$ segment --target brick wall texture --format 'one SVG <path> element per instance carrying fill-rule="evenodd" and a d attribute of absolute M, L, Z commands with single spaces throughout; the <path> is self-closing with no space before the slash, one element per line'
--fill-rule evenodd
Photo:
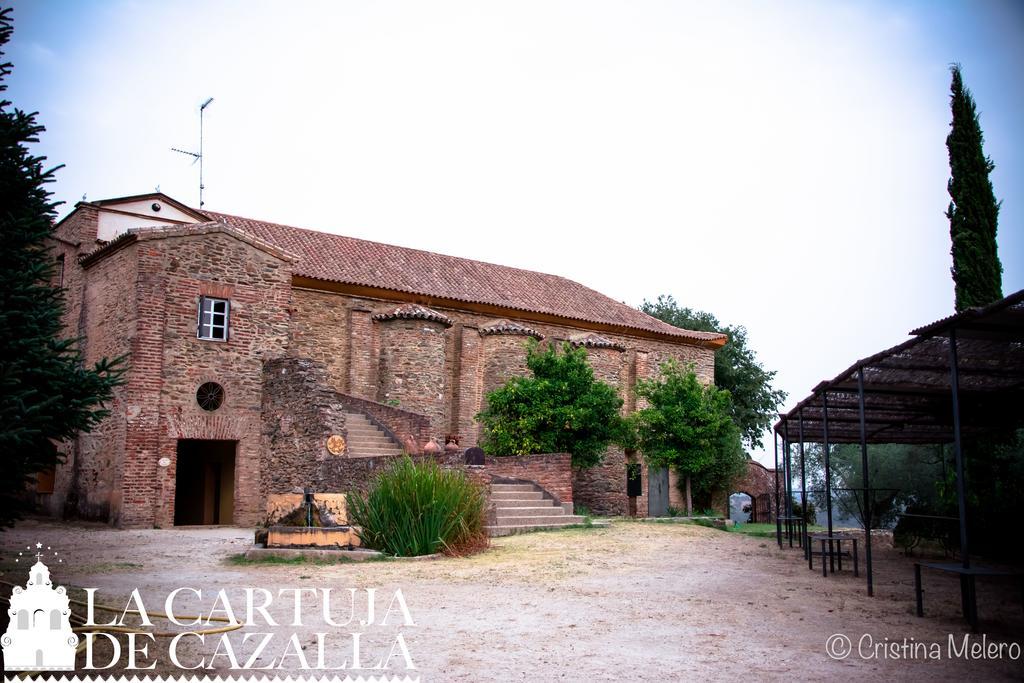
<path fill-rule="evenodd" d="M 450 436 L 463 449 L 477 444 L 480 429 L 473 417 L 483 408 L 486 394 L 514 376 L 526 374 L 525 347 L 531 335 L 552 344 L 566 339 L 585 346 L 596 376 L 619 390 L 626 413 L 637 408 L 631 389 L 636 379 L 654 376 L 660 363 L 670 358 L 692 364 L 702 380 L 713 380 L 713 349 L 681 341 L 586 329 L 567 321 L 535 320 L 511 310 L 496 314 L 426 302 L 441 318 L 380 315 L 403 303 L 398 294 L 389 299 L 326 286 L 321 290 L 293 285 L 293 256 L 215 225 L 160 229 L 106 246 L 101 257 L 78 259 L 96 248 L 96 212 L 86 204 L 57 227 L 54 255 L 64 254 L 68 304 L 64 320 L 67 333 L 81 336 L 87 361 L 123 355 L 128 357 L 127 383 L 116 391 L 110 417 L 95 431 L 63 446 L 67 461 L 58 468 L 54 493 L 40 500 L 53 513 L 107 521 L 125 527 L 173 526 L 179 439 L 235 442 L 233 524 L 257 524 L 267 495 L 311 485 L 327 493 L 362 487 L 387 459 L 328 453 L 326 437 L 346 434 L 344 412 L 364 412 L 418 457 L 431 439 L 443 446 Z M 558 500 L 582 505 L 596 513 L 627 514 L 626 462 L 642 462 L 641 455 L 612 449 L 601 466 L 587 471 L 572 471 L 565 456 L 490 459 L 474 477 L 500 476 L 537 482 Z M 224 342 L 196 339 L 197 309 L 202 295 L 230 299 L 230 337 Z M 224 404 L 213 412 L 201 409 L 196 400 L 197 387 L 211 381 L 224 387 Z M 455 467 L 460 451 L 430 455 Z M 638 514 L 646 514 L 646 497 L 636 500 Z"/>

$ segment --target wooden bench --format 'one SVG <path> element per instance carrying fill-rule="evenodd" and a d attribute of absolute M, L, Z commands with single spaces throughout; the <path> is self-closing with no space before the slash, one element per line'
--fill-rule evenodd
<path fill-rule="evenodd" d="M 965 617 L 973 630 L 977 630 L 978 621 L 977 610 L 976 579 L 979 576 L 1006 576 L 1017 577 L 1021 580 L 1022 598 L 1022 606 L 1024 606 L 1024 571 L 1012 569 L 999 569 L 981 566 L 965 566 L 961 563 L 915 562 L 915 584 L 916 612 L 918 617 L 924 617 L 922 578 L 921 571 L 922 567 L 959 575 L 961 588 L 962 610 Z"/>

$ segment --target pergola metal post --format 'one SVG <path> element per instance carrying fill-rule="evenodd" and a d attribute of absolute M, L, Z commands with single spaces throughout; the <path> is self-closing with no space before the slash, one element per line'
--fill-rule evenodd
<path fill-rule="evenodd" d="M 780 514 L 779 465 L 778 432 L 773 429 L 773 434 L 775 461 L 774 477 L 775 505 L 775 514 L 777 530 L 777 539 L 779 547 L 782 548 L 782 530 Z"/>
<path fill-rule="evenodd" d="M 822 408 L 823 426 L 822 445 L 824 452 L 825 497 L 827 512 L 827 533 L 829 537 L 829 554 L 830 570 L 835 572 L 835 558 L 832 551 L 833 545 L 831 538 L 833 534 L 833 527 L 830 460 L 830 448 L 828 430 L 828 414 L 827 391 L 822 393 Z M 824 557 L 822 561 L 824 564 Z"/>
<path fill-rule="evenodd" d="M 958 396 L 959 390 L 959 378 L 956 327 L 950 329 L 950 378 L 952 398 L 953 422 L 954 450 L 957 486 L 960 540 L 962 560 L 962 565 L 965 569 L 970 567 L 966 510 L 965 483 L 962 450 L 959 402 Z"/>
<path fill-rule="evenodd" d="M 803 425 L 803 411 L 801 407 L 798 412 L 798 428 L 799 444 L 798 448 L 800 459 L 801 493 L 801 509 L 800 522 L 799 526 L 801 531 L 801 545 L 807 544 L 807 552 L 810 553 L 809 543 L 806 535 L 807 513 L 806 476 Z"/>
<path fill-rule="evenodd" d="M 822 396 L 823 410 L 823 438 L 824 460 L 825 492 L 826 496 L 827 516 L 827 532 L 830 537 L 833 533 L 832 499 L 831 494 L 830 446 L 829 440 L 828 425 L 828 411 L 827 392 L 823 392 Z"/>
<path fill-rule="evenodd" d="M 867 448 L 864 391 L 864 373 L 863 366 L 859 366 L 857 371 L 860 437 L 863 482 L 864 490 L 864 503 L 865 551 L 867 590 L 869 596 L 873 596 L 873 581 L 872 558 L 871 531 L 872 522 L 871 517 L 871 498 Z"/>
<path fill-rule="evenodd" d="M 785 506 L 787 521 L 787 536 L 790 547 L 792 547 L 792 478 L 790 451 L 790 442 L 788 434 L 788 419 L 783 425 L 783 443 L 785 470 L 785 482 L 786 502 Z"/>

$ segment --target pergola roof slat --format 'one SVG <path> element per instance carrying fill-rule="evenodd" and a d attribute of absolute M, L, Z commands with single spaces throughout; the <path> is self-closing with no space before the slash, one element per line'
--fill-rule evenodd
<path fill-rule="evenodd" d="M 863 373 L 863 395 L 866 431 L 869 443 L 917 443 L 944 442 L 952 440 L 952 400 L 950 380 L 950 334 L 955 330 L 957 341 L 959 398 L 965 434 L 975 434 L 1002 427 L 1024 413 L 1024 289 L 987 307 L 968 310 L 912 331 L 914 338 L 858 361 L 832 379 L 819 383 L 808 396 L 780 418 L 775 431 L 782 433 L 787 423 L 790 439 L 797 438 L 797 426 L 802 412 L 804 441 L 820 441 L 824 434 L 822 396 L 827 394 L 830 442 L 860 441 L 860 395 L 857 375 Z"/>

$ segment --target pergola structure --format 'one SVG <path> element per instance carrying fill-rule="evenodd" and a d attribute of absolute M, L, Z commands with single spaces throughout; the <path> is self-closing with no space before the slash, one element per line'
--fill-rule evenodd
<path fill-rule="evenodd" d="M 824 447 L 828 536 L 832 536 L 830 443 L 860 443 L 863 486 L 856 494 L 864 496 L 865 556 L 868 595 L 874 594 L 871 555 L 871 499 L 867 445 L 885 443 L 922 444 L 953 444 L 962 568 L 967 571 L 970 566 L 962 440 L 1008 427 L 1024 417 L 1024 289 L 986 307 L 970 309 L 912 331 L 910 340 L 857 362 L 832 379 L 819 384 L 775 425 L 777 473 L 779 469 L 778 440 L 782 438 L 787 515 L 791 520 L 792 478 L 790 447 L 795 437 L 798 446 L 803 510 L 806 506 L 804 442 L 820 442 Z M 779 544 L 783 544 L 781 523 L 777 528 Z"/>

